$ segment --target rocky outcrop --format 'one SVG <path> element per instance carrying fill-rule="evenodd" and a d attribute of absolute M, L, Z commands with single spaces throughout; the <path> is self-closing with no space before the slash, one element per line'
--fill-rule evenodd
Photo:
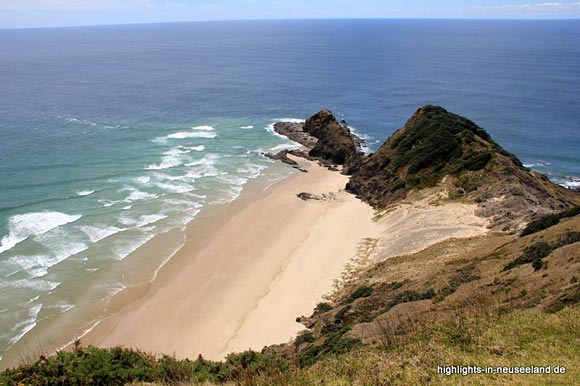
<path fill-rule="evenodd" d="M 288 122 L 278 122 L 274 124 L 274 131 L 279 134 L 287 137 L 291 140 L 296 142 L 304 146 L 309 149 L 314 148 L 318 140 L 318 139 L 309 133 L 304 130 L 304 123 Z"/>
<path fill-rule="evenodd" d="M 340 124 L 329 110 L 322 110 L 309 118 L 304 124 L 291 122 L 279 122 L 274 125 L 274 129 L 277 133 L 285 136 L 292 140 L 305 146 L 308 150 L 307 157 L 304 158 L 320 160 L 325 166 L 339 165 L 344 166 L 345 173 L 349 173 L 354 170 L 359 163 L 363 155 L 361 148 L 363 141 L 352 133 L 350 131 L 346 124 Z M 295 151 L 296 155 L 303 156 L 305 155 L 299 151 Z"/>
<path fill-rule="evenodd" d="M 302 172 L 307 172 L 306 170 L 301 168 L 299 165 L 299 163 L 289 157 L 288 158 L 288 154 L 292 154 L 291 151 L 284 149 L 286 150 L 282 150 L 275 154 L 269 153 L 264 153 L 263 155 L 268 158 L 274 160 L 278 160 L 285 164 L 289 165 L 294 168 Z"/>
<path fill-rule="evenodd" d="M 544 176 L 526 169 L 519 160 L 496 143 L 486 131 L 471 121 L 436 106 L 425 106 L 417 110 L 408 122 L 391 136 L 375 153 L 363 158 L 345 188 L 379 210 L 407 195 L 410 190 L 436 186 L 445 181 L 451 197 L 460 197 L 480 204 L 479 214 L 492 219 L 492 228 L 502 230 L 512 229 L 537 216 L 579 204 L 579 195 L 552 183 Z"/>
<path fill-rule="evenodd" d="M 302 150 L 288 151 L 289 154 L 317 160 L 332 168 L 332 164 L 343 165 L 343 173 L 352 175 L 345 189 L 380 211 L 413 191 L 437 186 L 448 193 L 449 198 L 459 198 L 479 204 L 478 214 L 491 219 L 491 227 L 495 230 L 515 230 L 522 227 L 524 223 L 543 215 L 580 204 L 580 194 L 551 183 L 548 178 L 524 167 L 518 159 L 495 142 L 487 132 L 470 120 L 447 111 L 443 107 L 427 105 L 422 107 L 373 154 L 366 156 L 361 152 L 361 141 L 343 124 L 339 123 L 329 110 L 322 110 L 308 119 L 303 123 L 279 123 L 275 125 L 275 131 L 309 148 L 307 154 Z M 286 152 L 279 159 L 288 158 Z"/>
<path fill-rule="evenodd" d="M 363 155 L 360 149 L 360 140 L 356 139 L 351 133 L 348 127 L 340 124 L 329 110 L 323 110 L 308 119 L 304 125 L 304 131 L 318 139 L 314 147 L 310 150 L 309 155 L 331 161 L 336 164 L 344 166 L 347 174 L 352 170 L 356 169 Z"/>

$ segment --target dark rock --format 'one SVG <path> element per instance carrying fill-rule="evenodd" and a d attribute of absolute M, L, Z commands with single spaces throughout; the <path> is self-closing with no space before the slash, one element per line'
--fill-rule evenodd
<path fill-rule="evenodd" d="M 304 131 L 304 123 L 279 122 L 274 124 L 274 131 L 279 134 L 285 136 L 294 141 L 310 149 L 314 148 L 318 140 L 317 138 L 308 133 Z"/>
<path fill-rule="evenodd" d="M 347 174 L 353 169 L 357 167 L 362 157 L 362 153 L 360 149 L 360 140 L 358 146 L 348 127 L 339 124 L 333 114 L 328 110 L 322 110 L 305 121 L 303 130 L 318 139 L 315 146 L 310 150 L 309 155 L 341 165 L 345 165 L 345 171 Z"/>
<path fill-rule="evenodd" d="M 305 201 L 310 200 L 321 200 L 321 197 L 318 196 L 310 193 L 304 192 L 302 192 L 298 194 L 297 193 L 297 197 Z"/>
<path fill-rule="evenodd" d="M 303 158 L 310 161 L 314 161 L 317 159 L 307 154 L 309 153 L 302 150 L 290 150 L 287 153 L 297 157 Z"/>
<path fill-rule="evenodd" d="M 283 135 L 296 142 L 306 147 L 310 151 L 294 150 L 288 153 L 311 160 L 316 160 L 320 161 L 322 165 L 328 167 L 332 170 L 336 170 L 336 164 L 345 166 L 344 172 L 348 174 L 357 166 L 363 154 L 362 149 L 363 141 L 355 135 L 351 133 L 344 120 L 342 125 L 338 123 L 336 119 L 329 110 L 322 110 L 307 120 L 304 124 L 287 122 L 279 122 L 274 125 L 274 129 L 278 134 Z"/>
<path fill-rule="evenodd" d="M 297 167 L 299 164 L 295 161 L 289 158 L 287 155 L 289 153 L 288 150 L 283 150 L 275 154 L 269 153 L 265 153 L 264 156 L 271 159 L 275 160 L 279 160 L 284 163 L 293 166 Z"/>
<path fill-rule="evenodd" d="M 299 171 L 304 173 L 308 173 L 308 170 L 306 170 L 298 166 L 291 166 L 295 169 Z"/>

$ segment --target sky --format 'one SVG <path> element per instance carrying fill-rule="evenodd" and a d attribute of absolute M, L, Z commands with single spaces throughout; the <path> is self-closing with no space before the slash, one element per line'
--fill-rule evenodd
<path fill-rule="evenodd" d="M 0 0 L 0 28 L 15 28 L 144 23 L 211 20 L 337 18 L 476 18 L 509 19 L 580 19 L 580 1 L 517 0 L 334 0 L 144 0 Z"/>

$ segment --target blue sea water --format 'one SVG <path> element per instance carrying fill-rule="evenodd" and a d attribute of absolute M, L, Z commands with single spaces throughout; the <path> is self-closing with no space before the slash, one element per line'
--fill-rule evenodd
<path fill-rule="evenodd" d="M 367 138 L 374 149 L 423 104 L 438 104 L 475 121 L 526 164 L 569 186 L 580 186 L 580 21 L 313 20 L 287 21 L 217 22 L 14 30 L 0 30 L 0 357 L 34 334 L 41 324 L 58 324 L 86 306 L 108 298 L 131 283 L 135 267 L 141 263 L 153 272 L 183 244 L 184 228 L 205 206 L 225 204 L 236 198 L 251 179 L 265 175 L 273 181 L 285 172 L 258 153 L 290 145 L 271 132 L 271 124 L 278 119 L 306 117 L 327 107 Z M 153 246 L 159 256 L 143 264 L 143 249 Z M 102 308 L 80 318 L 88 327 L 98 318 Z"/>

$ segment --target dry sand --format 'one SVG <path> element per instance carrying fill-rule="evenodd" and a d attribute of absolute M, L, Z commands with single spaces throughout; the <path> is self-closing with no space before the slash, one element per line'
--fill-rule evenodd
<path fill-rule="evenodd" d="M 380 240 L 374 254 L 382 258 L 419 250 L 450 237 L 464 237 L 485 233 L 486 221 L 474 215 L 475 206 L 463 204 L 434 205 L 425 200 L 399 206 L 377 221 L 373 220 L 374 210 L 343 190 L 347 177 L 302 160 L 309 173 L 298 173 L 250 199 L 240 200 L 209 227 L 190 229 L 186 245 L 162 270 L 152 285 L 119 302 L 126 304 L 103 321 L 82 341 L 104 347 L 119 345 L 137 347 L 146 351 L 193 358 L 200 354 L 209 359 L 219 359 L 228 353 L 252 348 L 258 350 L 267 345 L 290 341 L 303 327 L 296 320 L 296 316 L 309 315 L 324 295 L 332 291 L 336 280 L 369 239 Z M 295 196 L 301 192 L 320 194 L 334 193 L 330 199 L 302 201 Z"/>

